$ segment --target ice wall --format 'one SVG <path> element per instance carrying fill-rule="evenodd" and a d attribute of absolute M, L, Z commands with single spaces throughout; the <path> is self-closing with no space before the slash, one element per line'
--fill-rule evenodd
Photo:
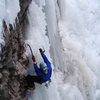
<path fill-rule="evenodd" d="M 96 0 L 91 0 L 93 1 L 87 0 L 83 1 L 79 0 L 75 1 L 76 0 L 33 0 L 35 4 L 34 4 L 30 10 L 29 18 L 30 22 L 30 27 L 28 33 L 31 33 L 31 34 L 28 39 L 32 38 L 33 39 L 34 37 L 37 38 L 43 42 L 39 43 L 38 39 L 36 44 L 34 44 L 36 40 L 32 40 L 30 41 L 34 41 L 32 44 L 32 47 L 38 49 L 40 45 L 47 49 L 48 48 L 47 52 L 48 50 L 49 52 L 48 44 L 43 43 L 45 42 L 48 43 L 47 41 L 42 40 L 43 36 L 44 36 L 43 33 L 48 36 L 50 44 L 50 53 L 54 67 L 54 72 L 53 78 L 56 83 L 56 88 L 54 92 L 52 93 L 56 94 L 57 92 L 58 96 L 54 97 L 63 100 L 99 100 L 100 96 L 100 87 L 99 82 L 100 84 L 99 74 L 100 70 L 99 69 L 100 64 L 99 63 L 100 58 L 99 55 L 99 32 L 98 34 L 99 29 L 100 29 L 98 25 L 100 20 L 99 19 L 99 12 L 98 8 L 100 3 Z M 47 93 L 54 90 L 52 87 L 49 87 L 52 89 L 48 89 L 46 95 L 52 95 Z M 43 99 L 47 98 L 43 96 L 44 95 L 38 94 L 43 97 L 41 98 Z M 34 36 L 31 32 L 35 32 Z M 37 58 L 39 54 L 36 53 Z M 51 84 L 55 86 L 54 82 Z M 38 51 L 36 50 L 34 49 L 34 52 Z M 53 100 L 55 98 L 51 97 L 52 99 Z M 37 59 L 40 61 L 38 57 Z M 41 87 L 40 92 L 42 89 Z M 38 91 L 39 93 L 39 90 L 35 90 Z M 38 9 L 40 10 L 35 10 Z M 45 19 L 45 24 L 44 22 Z M 38 42 L 38 47 L 37 45 Z"/>
<path fill-rule="evenodd" d="M 36 59 L 38 66 L 40 62 L 43 61 L 41 55 L 39 51 L 39 48 L 43 48 L 45 49 L 45 53 L 50 61 L 52 63 L 52 60 L 51 61 L 49 50 L 50 46 L 48 37 L 46 35 L 46 26 L 47 24 L 45 19 L 46 17 L 45 18 L 45 13 L 43 11 L 43 4 L 42 6 L 41 2 L 34 2 L 34 0 L 33 1 L 30 6 L 29 9 L 28 15 L 29 23 L 28 28 L 26 32 L 26 42 L 28 42 L 31 46 L 34 54 L 36 58 Z M 31 96 L 30 94 L 28 100 L 53 100 L 57 99 L 55 100 L 60 100 L 59 91 L 58 93 L 57 84 L 54 76 L 54 72 L 51 79 L 52 81 L 49 87 L 47 88 L 46 89 L 45 84 L 39 85 L 41 84 L 36 84 L 36 89 L 33 91 L 32 92 Z M 30 57 L 30 63 L 28 67 L 28 74 L 29 74 L 33 75 L 34 71 L 33 63 L 31 61 L 32 61 L 31 59 L 31 55 L 29 52 Z M 53 63 L 52 65 L 53 70 L 54 69 L 53 66 L 54 68 Z"/>
<path fill-rule="evenodd" d="M 55 7 L 56 2 L 53 0 L 49 1 L 51 0 L 46 0 L 45 4 L 46 4 L 44 8 L 44 11 L 46 15 L 47 29 L 47 33 L 50 43 L 50 51 L 51 57 L 53 60 L 53 64 L 55 65 L 55 69 L 58 68 L 62 67 L 61 66 L 61 62 L 59 58 L 60 58 L 58 51 L 59 51 L 59 44 L 60 46 L 59 37 L 58 31 L 57 27 L 58 29 L 57 22 L 58 19 L 56 18 L 58 17 L 56 13 L 57 12 L 56 9 L 56 5 Z"/>
<path fill-rule="evenodd" d="M 99 54 L 99 47 L 98 43 L 100 42 L 98 38 L 100 38 L 100 36 L 98 32 L 100 28 L 98 26 L 100 21 L 99 19 L 99 15 L 100 13 L 98 9 L 100 4 L 99 1 L 93 1 L 95 0 L 89 1 L 91 0 L 85 1 L 83 1 L 83 2 L 79 0 L 78 1 L 70 0 L 61 0 L 55 1 L 57 0 L 48 1 L 46 0 L 45 6 L 44 9 L 46 16 L 47 26 L 48 36 L 50 41 L 51 47 L 51 53 L 55 67 L 59 68 L 64 73 L 65 84 L 69 83 L 77 87 L 78 89 L 81 93 L 84 99 L 85 100 L 94 100 L 100 98 L 100 91 L 98 90 L 100 86 L 99 83 L 100 83 L 99 74 L 100 70 L 99 69 L 100 64 L 99 63 L 100 59 Z M 91 77 L 92 75 L 92 79 Z"/>
<path fill-rule="evenodd" d="M 67 58 L 63 59 L 62 59 L 65 63 L 67 66 L 66 72 L 69 72 L 71 77 L 71 71 L 74 72 L 74 75 L 78 75 L 78 78 L 76 79 L 79 83 L 78 86 L 78 87 L 82 93 L 85 100 L 98 100 L 97 98 L 100 98 L 100 91 L 98 93 L 98 88 L 100 85 L 97 85 L 100 83 L 99 80 L 99 71 L 100 73 L 99 66 L 100 66 L 99 63 L 100 59 L 99 54 L 99 44 L 98 46 L 99 41 L 98 38 L 100 38 L 100 35 L 98 34 L 99 28 L 98 29 L 99 25 L 100 19 L 98 19 L 100 12 L 98 11 L 100 3 L 98 0 L 91 0 L 93 1 L 88 0 L 84 1 L 78 0 L 79 1 L 69 0 L 58 0 L 58 2 L 60 10 L 60 14 L 61 16 L 59 22 L 60 36 L 62 37 L 62 41 L 64 49 L 65 54 Z M 81 72 L 81 76 L 76 73 Z M 78 68 L 78 72 L 74 71 L 76 70 L 76 68 Z M 80 77 L 82 80 L 79 82 L 79 81 Z M 95 96 L 97 94 L 99 94 L 96 98 Z M 92 83 L 90 86 L 89 83 Z M 83 84 L 83 86 L 81 84 L 82 82 Z M 82 88 L 82 86 L 84 88 L 83 90 Z M 77 76 L 73 77 L 76 78 L 76 77 Z M 80 86 L 80 84 L 81 85 L 81 89 Z M 74 68 L 72 68 L 73 66 Z M 92 75 L 92 79 L 91 77 Z"/>

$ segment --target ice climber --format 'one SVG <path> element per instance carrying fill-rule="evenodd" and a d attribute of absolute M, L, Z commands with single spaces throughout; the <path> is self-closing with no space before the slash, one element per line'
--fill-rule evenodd
<path fill-rule="evenodd" d="M 40 48 L 39 50 L 44 61 L 45 62 L 41 62 L 40 65 L 40 67 L 38 67 L 35 57 L 34 55 L 32 58 L 34 64 L 34 68 L 37 75 L 38 76 L 34 76 L 28 75 L 25 77 L 28 85 L 27 88 L 30 90 L 34 90 L 36 87 L 34 83 L 35 82 L 41 84 L 46 82 L 52 79 L 49 78 L 51 78 L 52 72 L 51 64 L 48 59 L 44 53 L 44 51 Z"/>

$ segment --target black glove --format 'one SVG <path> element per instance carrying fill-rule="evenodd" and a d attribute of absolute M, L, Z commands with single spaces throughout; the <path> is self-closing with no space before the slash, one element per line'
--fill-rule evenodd
<path fill-rule="evenodd" d="M 46 51 L 44 50 L 43 52 L 42 48 L 39 48 L 40 53 L 44 53 Z"/>

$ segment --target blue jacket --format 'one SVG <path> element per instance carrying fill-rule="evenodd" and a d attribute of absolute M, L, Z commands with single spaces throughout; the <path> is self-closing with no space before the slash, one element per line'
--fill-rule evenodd
<path fill-rule="evenodd" d="M 42 77 L 42 83 L 47 81 L 50 80 L 52 73 L 51 63 L 50 63 L 48 59 L 44 53 L 41 54 L 43 59 L 47 66 L 49 70 L 48 74 L 46 75 L 38 68 L 37 64 L 34 64 L 35 71 L 37 75 Z"/>

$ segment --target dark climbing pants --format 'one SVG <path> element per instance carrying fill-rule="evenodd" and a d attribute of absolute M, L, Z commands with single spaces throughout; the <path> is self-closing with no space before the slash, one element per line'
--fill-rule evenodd
<path fill-rule="evenodd" d="M 28 87 L 32 87 L 35 86 L 34 82 L 41 84 L 42 84 L 42 78 L 39 76 L 33 76 L 29 75 L 25 77 L 26 81 L 27 81 Z"/>

